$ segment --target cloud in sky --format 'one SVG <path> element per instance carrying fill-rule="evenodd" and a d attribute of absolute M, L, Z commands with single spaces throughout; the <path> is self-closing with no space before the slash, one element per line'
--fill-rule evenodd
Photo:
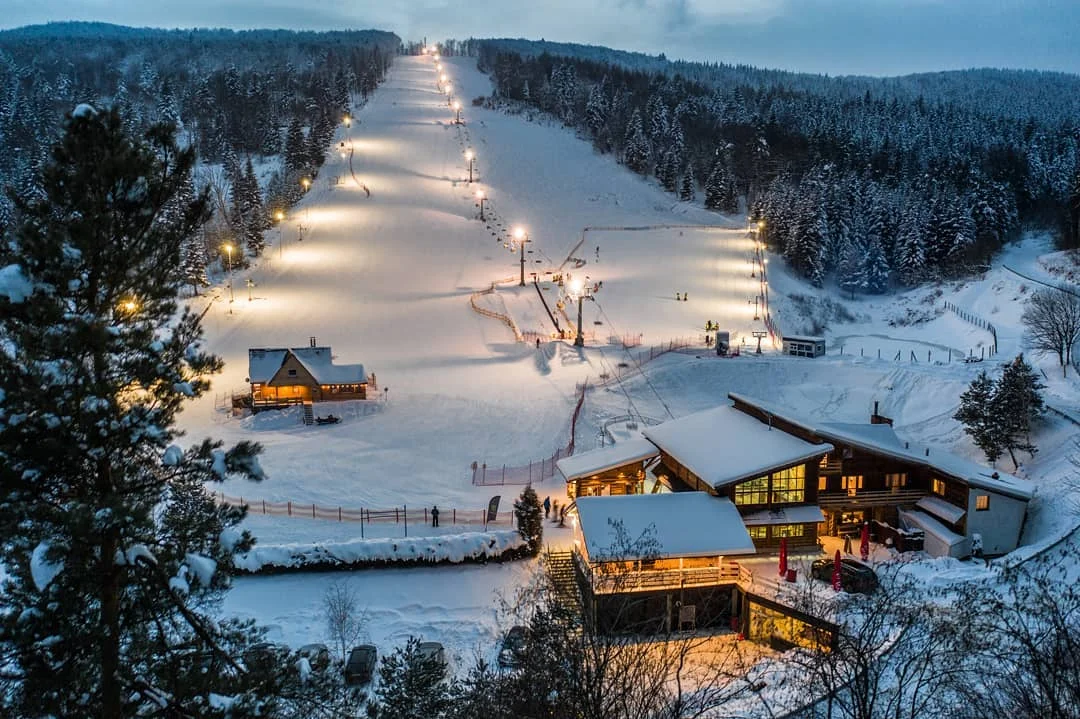
<path fill-rule="evenodd" d="M 372 27 L 394 31 L 404 39 L 487 37 L 522 37 L 602 45 L 684 59 L 717 61 L 834 74 L 892 74 L 983 66 L 1046 69 L 1080 72 L 1080 2 L 1074 0 L 382 0 L 183 0 L 7 0 L 0 23 L 8 27 L 54 20 L 97 20 L 137 26 L 328 29 Z"/>

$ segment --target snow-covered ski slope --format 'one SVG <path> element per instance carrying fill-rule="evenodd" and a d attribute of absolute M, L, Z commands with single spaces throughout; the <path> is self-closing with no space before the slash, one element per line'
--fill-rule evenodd
<path fill-rule="evenodd" d="M 503 494 L 505 507 L 520 488 L 473 487 L 469 467 L 473 461 L 515 465 L 549 456 L 565 442 L 577 384 L 610 371 L 629 356 L 607 338 L 641 335 L 645 345 L 700 333 L 706 319 L 740 334 L 754 328 L 749 249 L 742 218 L 725 218 L 689 203 L 680 203 L 552 122 L 475 107 L 470 99 L 490 94 L 490 83 L 469 58 L 444 59 L 467 125 L 456 126 L 429 59 L 403 56 L 350 128 L 341 127 L 337 141 L 353 144 L 352 163 L 333 152 L 308 195 L 285 222 L 281 252 L 275 230 L 267 234 L 272 245 L 261 264 L 234 275 L 235 303 L 221 287 L 206 320 L 209 346 L 228 363 L 214 390 L 244 390 L 248 347 L 306 345 L 310 336 L 332 346 L 341 363 L 363 362 L 388 392 L 389 402 L 378 412 L 364 416 L 329 404 L 316 410 L 345 415 L 339 426 L 305 428 L 294 411 L 234 419 L 206 397 L 184 413 L 189 434 L 261 441 L 268 480 L 262 485 L 230 481 L 225 493 L 249 498 L 350 507 L 431 506 L 477 510 L 494 494 Z M 647 374 L 589 391 L 578 427 L 578 448 L 594 447 L 609 419 L 630 413 L 660 420 L 716 405 L 734 390 L 841 421 L 864 421 L 876 400 L 905 438 L 980 458 L 952 417 L 961 391 L 982 366 L 945 362 L 945 347 L 965 352 L 989 342 L 986 332 L 939 310 L 949 297 L 998 325 L 1002 359 L 1022 349 L 1019 315 L 1030 285 L 996 267 L 984 279 L 843 303 L 853 319 L 829 321 L 830 356 L 815 361 L 771 355 L 720 361 L 708 351 L 665 356 L 648 365 Z M 554 270 L 571 254 L 586 264 L 563 267 L 604 286 L 585 308 L 585 327 L 595 335 L 583 352 L 561 342 L 542 347 L 515 342 L 510 328 L 469 308 L 470 295 L 519 272 L 518 255 L 505 248 L 506 231 L 518 222 L 530 231 L 527 272 Z M 511 283 L 479 299 L 482 306 L 512 315 L 523 331 L 551 329 L 535 288 Z M 789 276 L 775 256 L 770 266 L 771 293 L 783 330 L 806 332 L 794 296 L 840 299 Z M 349 527 L 269 517 L 256 524 L 261 541 L 347 538 Z M 1048 448 L 1021 470 L 1057 497 L 1068 461 Z M 1052 534 L 1068 517 L 1044 511 L 1028 524 L 1029 541 Z M 1033 241 L 1008 251 L 1011 263 L 1028 267 L 1046 247 Z M 1080 395 L 1047 367 L 1053 398 L 1067 405 Z M 1073 429 L 1051 419 L 1047 443 L 1068 442 Z M 480 188 L 488 195 L 488 223 L 480 222 L 473 195 Z M 476 152 L 473 185 L 468 184 L 464 149 Z M 656 229 L 655 226 L 731 225 L 732 229 Z M 538 491 L 560 497 L 562 489 L 548 480 Z M 587 226 L 655 229 L 584 231 Z M 256 281 L 249 303 L 244 279 Z M 544 295 L 552 303 L 558 290 L 550 284 Z M 675 291 L 688 293 L 688 302 L 675 302 Z"/>
<path fill-rule="evenodd" d="M 233 273 L 233 303 L 221 287 L 206 320 L 209 347 L 227 360 L 225 374 L 215 380 L 215 392 L 244 391 L 249 347 L 304 346 L 310 337 L 332 346 L 340 362 L 363 362 L 388 392 L 386 412 L 362 418 L 346 415 L 342 425 L 313 429 L 299 426 L 294 415 L 265 414 L 237 421 L 214 409 L 210 396 L 187 411 L 183 421 L 193 434 L 208 432 L 227 438 L 254 437 L 266 445 L 265 467 L 271 478 L 263 487 L 225 486 L 231 495 L 374 507 L 444 502 L 461 507 L 482 507 L 490 491 L 471 489 L 468 468 L 473 460 L 512 464 L 548 455 L 565 443 L 576 383 L 600 375 L 620 360 L 608 336 L 633 336 L 648 344 L 702 333 L 706 319 L 743 334 L 754 328 L 748 240 L 741 224 L 671 197 L 622 169 L 561 128 L 471 106 L 469 98 L 490 94 L 488 79 L 466 58 L 450 60 L 448 70 L 466 103 L 466 126 L 455 126 L 429 58 L 402 57 L 349 129 L 339 129 L 338 145 L 302 203 L 292 210 L 281 231 L 269 231 L 267 255 L 252 269 Z M 585 303 L 585 326 L 606 352 L 517 344 L 509 328 L 470 309 L 470 295 L 519 272 L 518 255 L 504 246 L 508 229 L 519 223 L 529 231 L 527 272 L 557 271 L 572 249 L 587 264 L 566 266 L 578 279 L 603 285 L 594 302 Z M 552 329 L 534 287 L 509 284 L 480 300 L 509 311 L 524 331 Z M 582 231 L 586 227 L 689 225 L 739 225 L 739 229 L 648 229 Z M 489 223 L 480 222 L 474 196 L 478 188 L 487 193 Z M 470 186 L 464 150 L 476 151 L 475 180 Z M 548 281 L 544 292 L 554 312 L 560 290 Z M 686 293 L 688 301 L 675 302 L 674 292 Z"/>

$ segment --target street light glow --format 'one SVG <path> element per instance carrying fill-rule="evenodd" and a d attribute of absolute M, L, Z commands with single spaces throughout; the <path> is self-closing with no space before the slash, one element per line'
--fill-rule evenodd
<path fill-rule="evenodd" d="M 470 149 L 471 150 L 466 150 L 464 154 L 466 160 L 471 161 L 475 158 L 475 153 Z"/>
<path fill-rule="evenodd" d="M 578 297 L 582 294 L 583 284 L 580 279 L 575 279 L 570 282 L 569 288 L 570 294 L 574 297 Z"/>
<path fill-rule="evenodd" d="M 485 193 L 481 190 L 477 190 L 475 194 L 476 199 L 480 200 L 485 198 Z"/>
<path fill-rule="evenodd" d="M 521 241 L 525 237 L 526 233 L 525 229 L 520 226 L 516 226 L 513 231 L 513 236 L 516 240 Z"/>
<path fill-rule="evenodd" d="M 285 216 L 284 212 L 280 210 L 277 210 L 274 215 L 276 222 L 280 222 L 284 220 Z"/>
<path fill-rule="evenodd" d="M 305 190 L 309 189 L 311 184 L 311 180 L 309 178 L 305 177 L 300 181 Z"/>
<path fill-rule="evenodd" d="M 459 110 L 461 109 L 461 105 L 460 101 L 454 101 L 453 106 L 454 110 Z"/>
<path fill-rule="evenodd" d="M 448 79 L 447 75 L 445 73 L 440 75 L 440 80 L 442 83 L 446 83 Z"/>

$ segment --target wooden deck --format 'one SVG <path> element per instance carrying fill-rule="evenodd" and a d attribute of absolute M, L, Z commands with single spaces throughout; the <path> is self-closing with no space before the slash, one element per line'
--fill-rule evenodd
<path fill-rule="evenodd" d="M 853 494 L 846 492 L 824 492 L 818 494 L 817 503 L 823 509 L 853 508 L 898 505 L 911 505 L 927 495 L 926 491 L 914 489 L 885 489 L 887 490 L 859 491 Z"/>

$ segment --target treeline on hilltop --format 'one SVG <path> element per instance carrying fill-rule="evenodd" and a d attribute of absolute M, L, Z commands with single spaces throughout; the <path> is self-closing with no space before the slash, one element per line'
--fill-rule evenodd
<path fill-rule="evenodd" d="M 181 144 L 195 148 L 202 166 L 211 170 L 196 177 L 197 184 L 214 184 L 215 215 L 231 238 L 254 255 L 262 251 L 262 232 L 269 227 L 273 210 L 290 207 L 301 195 L 300 177 L 316 173 L 337 125 L 357 97 L 361 103 L 382 80 L 401 42 L 395 34 L 373 30 L 324 32 L 138 29 L 97 23 L 57 23 L 0 32 L 0 168 L 0 183 L 24 198 L 38 194 L 38 176 L 60 134 L 62 117 L 81 102 L 118 108 L 129 131 L 139 134 L 158 121 L 177 127 Z M 185 254 L 194 286 L 201 284 L 208 256 L 216 253 L 220 238 L 202 238 L 202 249 L 191 247 Z M 283 164 L 261 191 L 250 160 L 252 156 L 283 155 Z M 11 224 L 13 207 L 9 197 L 0 198 L 0 226 Z"/>
<path fill-rule="evenodd" d="M 677 62 L 603 49 L 518 40 L 484 40 L 475 47 L 480 69 L 492 75 L 495 99 L 526 104 L 549 114 L 588 137 L 600 152 L 611 153 L 634 172 L 655 176 L 665 189 L 689 201 L 703 191 L 705 206 L 730 214 L 747 208 L 753 220 L 763 220 L 763 238 L 799 273 L 818 286 L 832 278 L 847 292 L 883 292 L 893 281 L 908 285 L 971 271 L 1026 226 L 1054 229 L 1065 247 L 1080 247 L 1080 77 L 1058 73 L 982 70 L 927 74 L 896 78 L 832 77 L 714 64 Z"/>

